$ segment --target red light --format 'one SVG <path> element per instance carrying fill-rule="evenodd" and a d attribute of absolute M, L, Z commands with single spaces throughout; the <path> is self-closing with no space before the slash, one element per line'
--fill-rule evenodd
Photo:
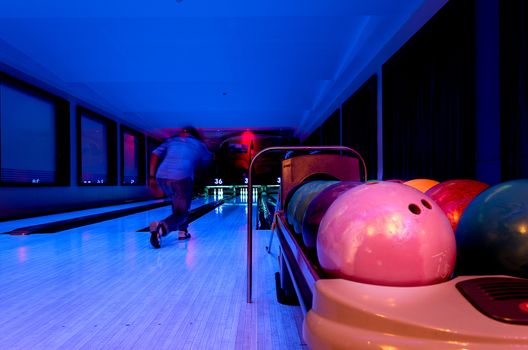
<path fill-rule="evenodd" d="M 246 131 L 241 134 L 242 142 L 245 143 L 250 143 L 252 139 L 253 141 L 254 139 L 254 135 L 253 133 L 249 131 Z"/>
<path fill-rule="evenodd" d="M 244 144 L 248 145 L 248 151 L 254 148 L 254 144 L 255 136 L 252 132 L 248 131 L 246 131 L 241 134 L 241 143 Z"/>

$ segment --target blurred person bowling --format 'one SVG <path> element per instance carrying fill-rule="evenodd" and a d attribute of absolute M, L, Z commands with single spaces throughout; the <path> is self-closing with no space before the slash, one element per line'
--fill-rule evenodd
<path fill-rule="evenodd" d="M 149 228 L 151 233 L 150 242 L 154 248 L 160 248 L 162 237 L 173 231 L 179 231 L 178 239 L 189 239 L 190 235 L 187 230 L 187 221 L 192 198 L 195 174 L 199 170 L 204 169 L 212 159 L 212 155 L 207 148 L 196 128 L 189 126 L 184 128 L 178 135 L 169 138 L 153 151 L 149 166 L 151 176 L 149 178 L 149 186 L 153 188 L 157 186 L 172 200 L 172 214 L 160 221 L 151 222 Z"/>

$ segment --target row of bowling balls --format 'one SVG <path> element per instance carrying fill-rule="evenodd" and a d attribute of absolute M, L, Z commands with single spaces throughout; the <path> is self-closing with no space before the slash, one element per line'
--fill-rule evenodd
<path fill-rule="evenodd" d="M 319 264 L 328 275 L 373 284 L 399 286 L 416 286 L 434 284 L 447 280 L 454 275 L 503 274 L 528 278 L 528 180 L 518 180 L 502 183 L 492 187 L 476 180 L 452 180 L 439 183 L 429 179 L 417 179 L 405 182 L 394 180 L 363 183 L 357 182 L 315 181 L 302 184 L 288 200 L 285 210 L 288 221 L 297 233 L 302 235 L 302 239 L 307 249 L 316 251 Z"/>

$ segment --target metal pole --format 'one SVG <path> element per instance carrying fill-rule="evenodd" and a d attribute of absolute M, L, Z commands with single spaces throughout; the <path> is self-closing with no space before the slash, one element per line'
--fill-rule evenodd
<path fill-rule="evenodd" d="M 252 293 L 252 169 L 253 161 L 261 154 L 259 153 L 251 160 L 250 165 L 248 171 L 248 193 L 247 214 L 247 225 L 248 229 L 247 234 L 247 262 L 248 266 L 247 271 L 247 303 L 251 303 Z"/>
<path fill-rule="evenodd" d="M 265 153 L 276 151 L 322 151 L 326 150 L 333 151 L 343 151 L 353 153 L 362 162 L 363 168 L 363 175 L 365 182 L 367 178 L 367 169 L 363 158 L 358 152 L 350 148 L 342 146 L 292 146 L 288 147 L 270 147 L 263 150 L 258 153 L 251 159 L 248 171 L 248 205 L 247 209 L 248 214 L 247 219 L 247 303 L 252 303 L 252 171 L 255 160 Z"/>

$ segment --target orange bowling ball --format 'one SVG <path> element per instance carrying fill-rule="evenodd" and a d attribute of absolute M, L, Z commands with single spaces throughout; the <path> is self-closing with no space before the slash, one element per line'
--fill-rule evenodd
<path fill-rule="evenodd" d="M 439 184 L 439 182 L 434 180 L 429 179 L 425 179 L 419 178 L 420 179 L 415 179 L 404 182 L 405 185 L 412 187 L 424 193 L 434 186 L 438 184 Z"/>

